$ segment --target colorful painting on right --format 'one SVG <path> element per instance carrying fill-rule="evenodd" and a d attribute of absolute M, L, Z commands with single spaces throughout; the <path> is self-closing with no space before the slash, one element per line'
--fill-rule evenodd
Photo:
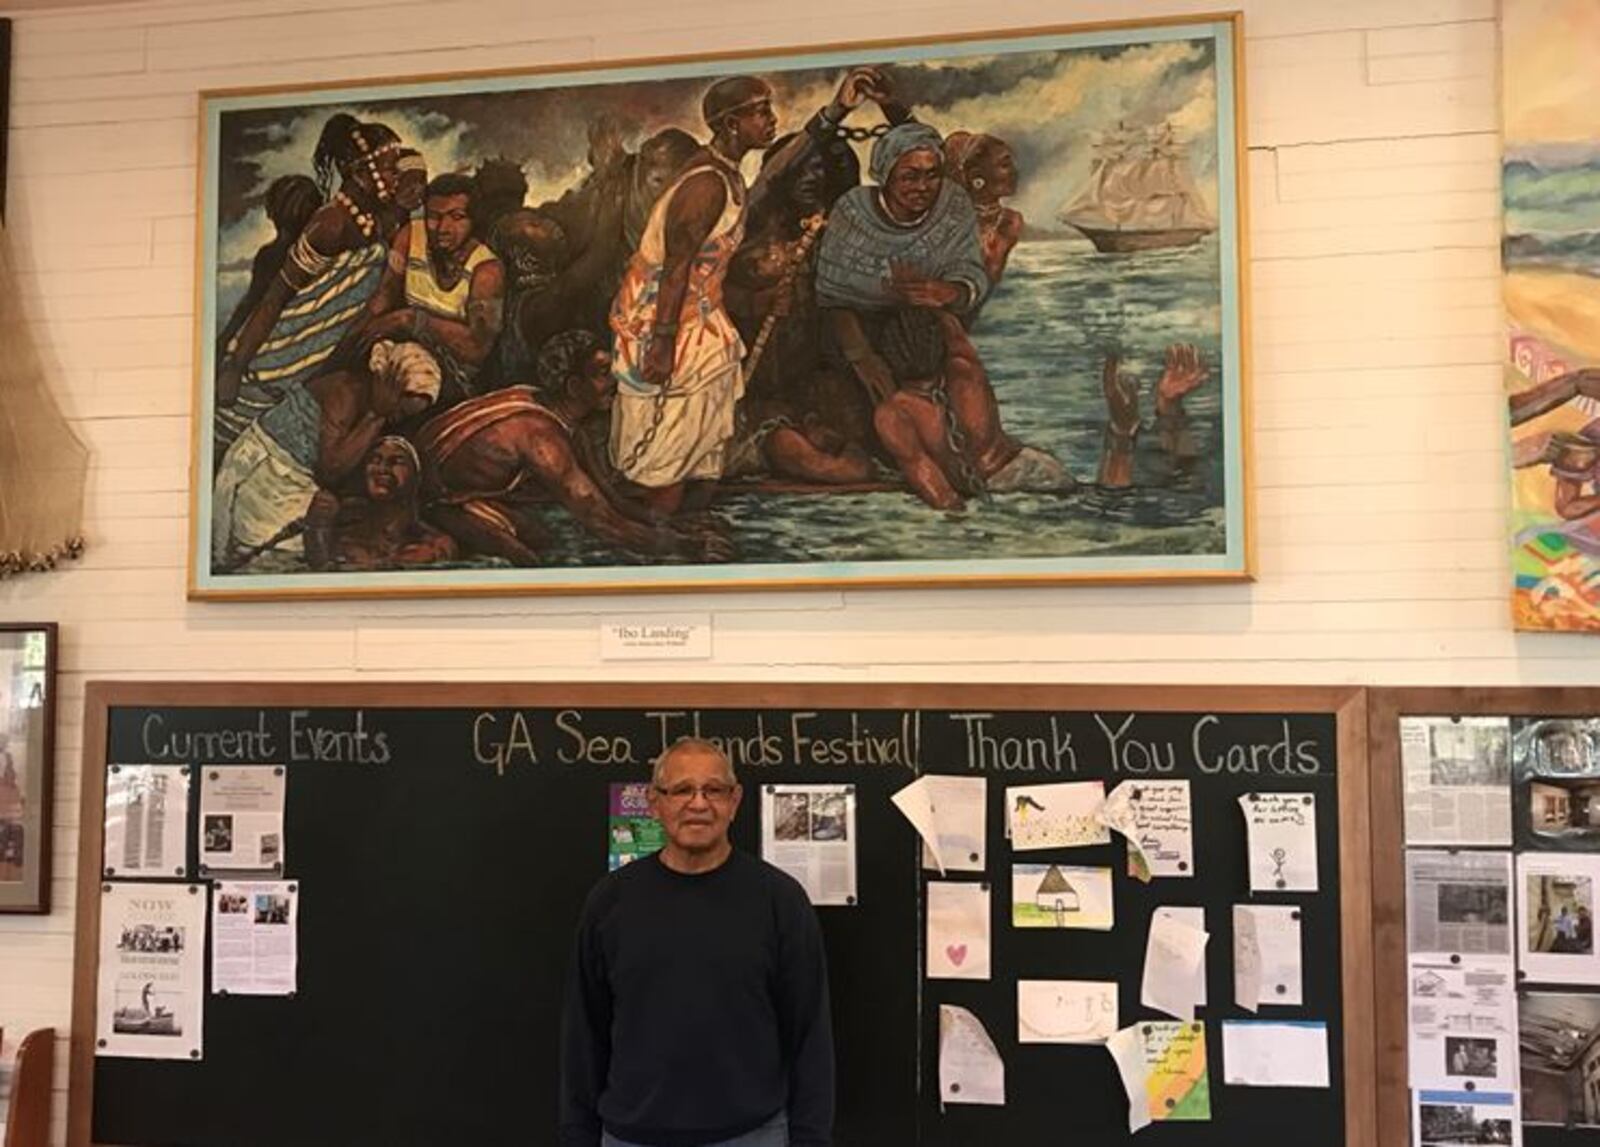
<path fill-rule="evenodd" d="M 1503 169 L 1505 300 L 1508 318 L 1506 376 L 1511 434 L 1514 625 L 1525 630 L 1600 631 L 1600 313 L 1600 121 L 1594 113 L 1600 90 L 1593 78 L 1593 53 L 1600 44 L 1600 6 L 1589 0 L 1506 0 L 1503 9 Z"/>

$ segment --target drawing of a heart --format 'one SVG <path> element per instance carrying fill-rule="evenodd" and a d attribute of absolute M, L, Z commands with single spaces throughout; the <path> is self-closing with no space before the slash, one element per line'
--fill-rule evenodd
<path fill-rule="evenodd" d="M 967 954 L 967 947 L 964 943 L 960 945 L 948 945 L 946 949 L 946 953 L 952 965 L 959 967 L 963 964 Z"/>

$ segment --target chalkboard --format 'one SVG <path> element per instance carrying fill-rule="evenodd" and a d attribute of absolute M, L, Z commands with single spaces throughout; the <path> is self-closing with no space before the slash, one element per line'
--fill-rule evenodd
<path fill-rule="evenodd" d="M 818 908 L 828 954 L 838 1057 L 840 1146 L 1127 1141 L 1126 1107 L 1111 1059 L 1102 1047 L 1017 1044 L 1017 979 L 1117 979 L 1123 1024 L 1158 1015 L 1138 1006 L 1149 913 L 1159 904 L 1204 905 L 1209 930 L 1207 1031 L 1213 1119 L 1153 1126 L 1139 1140 L 1224 1147 L 1294 1125 L 1308 1147 L 1370 1141 L 1372 1078 L 1367 853 L 1360 691 L 951 686 L 395 685 L 91 683 L 87 707 L 69 1142 L 137 1147 L 288 1147 L 554 1144 L 560 1000 L 574 922 L 586 892 L 605 872 L 608 782 L 646 779 L 652 757 L 682 734 L 725 742 L 749 794 L 733 835 L 737 846 L 759 854 L 757 785 L 799 782 L 851 783 L 857 793 L 858 905 Z M 284 764 L 289 772 L 285 872 L 300 888 L 298 993 L 291 999 L 207 996 L 204 1059 L 196 1063 L 94 1057 L 94 1004 L 105 770 L 113 764 Z M 1012 929 L 1002 790 L 1008 784 L 1142 777 L 1190 780 L 1196 826 L 1196 878 L 1139 884 L 1124 875 L 1123 844 L 1019 855 L 1015 859 L 1113 867 L 1117 926 L 1110 934 Z M 1326 1020 L 1332 1043 L 1333 1088 L 1315 1091 L 1223 1087 L 1220 1019 L 1249 1017 L 1232 1003 L 1232 904 L 1294 903 L 1304 914 L 1305 1004 L 1283 1017 Z M 988 866 L 993 908 L 993 978 L 985 982 L 923 979 L 923 873 L 918 838 L 888 798 L 920 774 L 982 775 L 988 779 Z M 1277 789 L 1317 793 L 1320 885 L 1317 893 L 1250 896 L 1239 794 Z M 939 1107 L 938 1005 L 966 1005 L 983 1019 L 1008 1065 L 1006 1107 Z"/>

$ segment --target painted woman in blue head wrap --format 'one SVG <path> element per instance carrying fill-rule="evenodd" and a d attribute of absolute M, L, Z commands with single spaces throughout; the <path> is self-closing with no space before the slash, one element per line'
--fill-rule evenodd
<path fill-rule="evenodd" d="M 980 244 L 977 217 L 966 191 L 945 177 L 942 140 L 937 130 L 910 120 L 891 129 L 874 143 L 868 169 L 878 185 L 854 188 L 841 197 L 831 213 L 818 255 L 817 294 L 819 305 L 831 311 L 831 328 L 839 348 L 876 401 L 887 397 L 895 385 L 872 348 L 877 329 L 899 309 L 926 307 L 965 318 L 975 313 L 990 288 Z"/>
<path fill-rule="evenodd" d="M 990 289 L 976 212 L 965 190 L 944 175 L 947 161 L 938 132 L 924 125 L 906 121 L 878 139 L 869 167 L 879 186 L 847 191 L 832 211 L 818 256 L 817 298 L 828 311 L 835 344 L 873 400 L 875 437 L 920 499 L 940 510 L 959 510 L 973 494 L 1069 489 L 1074 482 L 1059 460 L 1008 435 L 986 371 L 965 330 Z"/>

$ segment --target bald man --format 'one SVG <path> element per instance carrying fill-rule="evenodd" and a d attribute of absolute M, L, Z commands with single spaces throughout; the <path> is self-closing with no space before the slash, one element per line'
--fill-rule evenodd
<path fill-rule="evenodd" d="M 662 850 L 607 875 L 590 893 L 580 921 L 564 1003 L 560 1142 L 563 1147 L 830 1147 L 834 1105 L 834 1065 L 825 955 L 815 914 L 798 882 L 766 862 L 733 849 L 728 834 L 743 795 L 728 758 L 711 742 L 685 738 L 660 756 L 653 771 L 649 803 L 667 838 Z"/>

